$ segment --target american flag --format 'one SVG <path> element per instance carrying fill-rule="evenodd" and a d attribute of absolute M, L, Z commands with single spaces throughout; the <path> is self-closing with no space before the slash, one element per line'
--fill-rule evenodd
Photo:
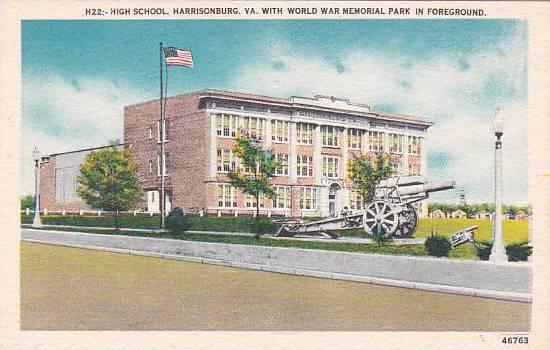
<path fill-rule="evenodd" d="M 182 50 L 172 47 L 168 47 L 163 50 L 165 50 L 166 64 L 169 65 L 176 65 L 188 67 L 193 67 L 193 63 L 191 54 L 191 50 Z"/>

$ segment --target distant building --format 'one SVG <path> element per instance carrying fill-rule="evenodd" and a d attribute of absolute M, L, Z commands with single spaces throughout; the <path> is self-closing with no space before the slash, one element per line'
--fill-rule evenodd
<path fill-rule="evenodd" d="M 450 214 L 451 219 L 452 218 L 461 218 L 459 219 L 467 218 L 467 213 L 462 210 L 459 209 L 454 211 Z"/>
<path fill-rule="evenodd" d="M 518 211 L 515 216 L 515 219 L 518 220 L 529 220 L 530 216 L 524 212 L 522 211 Z"/>
<path fill-rule="evenodd" d="M 446 218 L 446 214 L 441 209 L 437 209 L 433 211 L 432 211 L 429 216 L 432 218 Z"/>
<path fill-rule="evenodd" d="M 345 99 L 324 96 L 280 98 L 209 89 L 167 98 L 166 102 L 165 125 L 161 126 L 159 119 L 159 99 L 124 107 L 124 141 L 132 150 L 139 164 L 138 175 L 144 195 L 142 210 L 158 213 L 161 173 L 165 178 L 168 208 L 179 207 L 191 212 L 202 210 L 207 212 L 240 213 L 252 212 L 256 206 L 254 198 L 229 185 L 227 173 L 241 165 L 232 150 L 236 136 L 242 131 L 262 139 L 263 146 L 272 150 L 280 164 L 273 179 L 276 194 L 273 199 L 260 198 L 261 213 L 269 211 L 275 215 L 306 216 L 335 216 L 346 206 L 352 210 L 360 209 L 362 201 L 360 194 L 354 190 L 346 172 L 346 166 L 351 159 L 366 154 L 373 158 L 381 151 L 389 152 L 391 165 L 398 174 L 413 175 L 425 175 L 427 163 L 425 139 L 431 122 L 419 117 L 374 111 L 368 106 L 352 103 Z M 65 184 L 65 173 L 52 171 L 65 155 L 50 155 L 51 169 L 42 173 L 42 184 L 51 194 L 42 198 L 41 206 L 50 210 L 75 209 L 84 206 L 74 195 L 72 180 Z M 160 127 L 165 129 L 165 169 L 160 169 Z M 73 170 L 87 150 L 74 152 Z M 59 186 L 64 188 L 62 195 L 54 196 Z M 421 217 L 426 210 L 420 210 Z"/>
<path fill-rule="evenodd" d="M 492 219 L 492 214 L 487 212 L 479 212 L 474 215 L 474 218 L 481 219 Z"/>

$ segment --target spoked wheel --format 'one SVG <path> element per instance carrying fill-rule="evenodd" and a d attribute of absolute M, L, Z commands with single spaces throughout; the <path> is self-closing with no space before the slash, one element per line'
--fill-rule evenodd
<path fill-rule="evenodd" d="M 411 205 L 407 205 L 400 214 L 400 229 L 395 233 L 400 235 L 400 237 L 408 237 L 412 236 L 416 229 L 418 222 L 418 218 L 417 214 L 415 210 Z"/>
<path fill-rule="evenodd" d="M 399 224 L 399 216 L 394 206 L 386 201 L 376 200 L 368 205 L 365 211 L 363 221 L 363 226 L 368 236 L 392 236 L 397 229 Z"/>

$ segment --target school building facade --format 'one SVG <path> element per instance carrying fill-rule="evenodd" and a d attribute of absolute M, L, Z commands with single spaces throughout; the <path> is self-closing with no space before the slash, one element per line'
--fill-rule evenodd
<path fill-rule="evenodd" d="M 162 127 L 159 118 L 159 99 L 124 107 L 124 145 L 131 148 L 139 166 L 138 173 L 144 196 L 140 210 L 158 213 L 161 174 L 165 179 L 167 209 L 179 207 L 191 212 L 252 213 L 256 207 L 255 197 L 243 194 L 240 190 L 229 185 L 227 174 L 241 164 L 233 152 L 234 139 L 243 132 L 260 140 L 263 147 L 271 150 L 280 165 L 276 170 L 272 182 L 276 193 L 274 198 L 260 198 L 261 214 L 296 216 L 336 216 L 345 208 L 360 209 L 361 199 L 347 175 L 347 164 L 352 159 L 366 154 L 373 158 L 382 151 L 389 153 L 391 165 L 399 175 L 425 175 L 427 163 L 426 150 L 427 130 L 432 124 L 424 118 L 376 111 L 367 106 L 353 103 L 346 99 L 327 96 L 279 98 L 219 90 L 208 89 L 166 98 L 165 123 Z M 42 165 L 42 187 L 45 192 L 41 200 L 42 208 L 74 210 L 78 208 L 90 209 L 71 192 L 75 187 L 75 169 L 90 149 L 64 154 L 50 155 Z M 165 169 L 160 169 L 160 127 L 164 128 Z M 58 164 L 60 158 L 70 158 L 70 170 Z"/>

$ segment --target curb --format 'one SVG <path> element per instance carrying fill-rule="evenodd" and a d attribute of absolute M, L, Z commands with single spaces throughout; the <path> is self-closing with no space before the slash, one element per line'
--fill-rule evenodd
<path fill-rule="evenodd" d="M 194 257 L 190 256 L 168 254 L 117 248 L 75 244 L 70 243 L 46 241 L 25 238 L 20 239 L 27 242 L 74 248 L 95 250 L 107 252 L 165 259 L 224 266 L 236 268 L 242 268 L 262 271 L 330 279 L 372 284 L 442 293 L 453 294 L 493 299 L 527 303 L 532 303 L 532 294 L 528 293 L 508 292 L 442 285 L 381 278 L 365 276 L 343 274 L 312 270 L 307 270 L 273 266 L 229 261 L 216 259 Z"/>

